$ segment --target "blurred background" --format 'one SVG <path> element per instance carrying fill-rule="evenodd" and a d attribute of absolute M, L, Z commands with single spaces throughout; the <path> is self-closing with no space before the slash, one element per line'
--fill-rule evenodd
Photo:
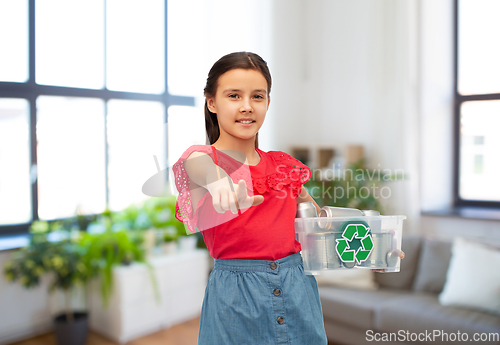
<path fill-rule="evenodd" d="M 170 255 L 199 262 L 195 255 L 202 255 L 201 277 L 210 263 L 203 253 L 203 244 L 196 237 L 198 249 L 185 249 L 178 238 L 187 237 L 183 226 L 173 218 L 175 195 L 165 198 L 153 198 L 143 192 L 144 183 L 172 165 L 189 145 L 205 143 L 203 89 L 210 66 L 222 56 L 233 51 L 253 51 L 267 60 L 273 79 L 270 108 L 259 136 L 260 149 L 287 151 L 319 173 L 354 168 L 401 177 L 376 182 L 387 187 L 370 206 L 387 214 L 406 214 L 404 233 L 415 235 L 461 236 L 500 241 L 500 158 L 500 136 L 500 46 L 495 43 L 500 33 L 499 1 L 445 0 L 271 0 L 85 0 L 0 0 L 0 266 L 18 257 L 20 268 L 0 277 L 0 343 L 8 343 L 50 329 L 50 316 L 66 307 L 56 297 L 47 298 L 46 290 L 51 281 L 42 274 L 59 269 L 55 263 L 43 265 L 43 256 L 64 257 L 68 247 L 31 259 L 16 253 L 27 244 L 46 250 L 48 233 L 57 241 L 83 244 L 82 262 L 70 285 L 86 281 L 128 261 L 148 261 Z M 116 259 L 87 258 L 91 249 L 120 253 Z M 126 237 L 107 239 L 113 244 L 93 247 L 109 229 Z M 172 279 L 167 273 L 142 289 L 164 288 Z M 41 270 L 22 281 L 27 259 Z M 157 330 L 179 322 L 169 318 L 146 330 Z M 198 304 L 179 317 L 180 322 L 196 316 Z M 187 286 L 201 285 L 193 294 L 202 296 L 205 277 L 195 284 L 187 279 Z M 39 286 L 30 290 L 6 281 L 10 279 Z M 332 201 L 320 193 L 314 197 L 320 203 L 332 205 Z M 347 200 L 337 206 L 359 207 L 357 201 Z M 93 324 L 104 324 L 109 311 L 102 311 L 102 318 Z M 139 329 L 121 340 L 148 332 Z M 177 249 L 158 248 L 172 241 Z M 34 244 L 33 233 L 45 234 Z"/>

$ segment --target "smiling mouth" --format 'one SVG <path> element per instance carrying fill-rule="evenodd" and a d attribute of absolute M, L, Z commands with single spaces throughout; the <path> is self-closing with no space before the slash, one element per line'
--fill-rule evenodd
<path fill-rule="evenodd" d="M 248 124 L 253 123 L 256 121 L 247 120 L 245 121 L 236 121 L 237 123 Z"/>

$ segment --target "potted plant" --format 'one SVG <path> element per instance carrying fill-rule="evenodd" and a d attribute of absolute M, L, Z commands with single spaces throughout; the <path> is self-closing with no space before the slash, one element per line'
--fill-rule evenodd
<path fill-rule="evenodd" d="M 101 295 L 104 307 L 108 306 L 113 287 L 113 281 L 112 270 L 115 265 L 128 265 L 133 262 L 139 262 L 147 264 L 144 253 L 141 247 L 144 240 L 143 234 L 136 230 L 129 230 L 123 218 L 117 217 L 108 210 L 99 216 L 96 222 L 90 224 L 90 228 L 95 230 L 84 233 L 79 244 L 84 248 L 85 255 L 83 261 L 87 269 L 90 273 L 92 277 L 97 276 L 100 278 L 100 285 Z M 155 283 L 154 276 L 152 275 L 153 283 Z M 120 220 L 114 223 L 115 218 Z"/>
<path fill-rule="evenodd" d="M 25 288 L 31 288 L 40 285 L 40 278 L 48 273 L 52 279 L 49 290 L 51 292 L 57 289 L 63 290 L 65 297 L 65 312 L 54 317 L 54 325 L 56 338 L 59 345 L 83 345 L 86 341 L 88 325 L 88 314 L 84 311 L 75 311 L 72 307 L 71 292 L 79 285 L 85 286 L 91 274 L 84 263 L 85 250 L 78 243 L 78 233 L 71 233 L 67 231 L 58 231 L 59 238 L 54 241 L 49 241 L 48 236 L 51 231 L 60 226 L 60 223 L 51 223 L 40 221 L 34 221 L 30 229 L 32 236 L 28 246 L 17 251 L 11 260 L 7 262 L 4 268 L 4 273 L 8 281 L 19 281 Z"/>

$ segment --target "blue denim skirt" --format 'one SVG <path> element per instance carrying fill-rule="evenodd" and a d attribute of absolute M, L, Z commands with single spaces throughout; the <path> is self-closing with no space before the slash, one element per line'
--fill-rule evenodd
<path fill-rule="evenodd" d="M 209 278 L 202 307 L 198 345 L 245 344 L 253 345 L 276 344 L 326 345 L 327 342 L 317 284 L 314 276 L 304 274 L 300 252 L 275 261 L 230 259 L 215 259 L 215 264 Z"/>

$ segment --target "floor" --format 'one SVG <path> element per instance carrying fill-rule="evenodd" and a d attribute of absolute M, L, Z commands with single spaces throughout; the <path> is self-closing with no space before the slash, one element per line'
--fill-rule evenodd
<path fill-rule="evenodd" d="M 199 318 L 197 318 L 186 322 L 147 336 L 125 343 L 128 345 L 196 345 L 197 341 L 199 324 Z M 12 345 L 57 345 L 53 334 L 51 333 L 11 344 Z M 116 343 L 95 333 L 90 332 L 87 340 L 86 345 L 115 345 Z"/>
<path fill-rule="evenodd" d="M 186 322 L 147 336 L 126 343 L 126 345 L 196 345 L 197 343 L 198 331 L 200 319 L 198 318 Z M 12 345 L 57 345 L 53 334 L 51 333 L 11 344 Z M 97 334 L 90 331 L 86 344 L 87 345 L 115 345 L 118 344 Z M 330 342 L 329 345 L 339 345 Z"/>

